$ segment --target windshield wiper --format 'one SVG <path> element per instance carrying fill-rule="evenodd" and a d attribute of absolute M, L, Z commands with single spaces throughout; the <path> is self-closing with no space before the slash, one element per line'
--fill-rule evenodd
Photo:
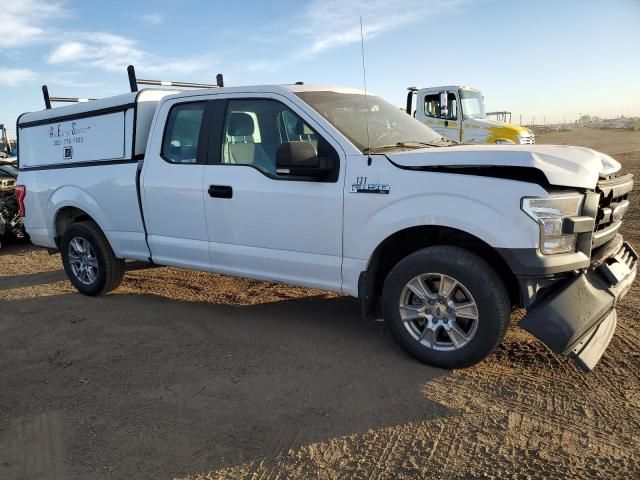
<path fill-rule="evenodd" d="M 363 149 L 363 154 L 374 153 L 378 151 L 400 148 L 416 149 L 428 147 L 439 147 L 457 145 L 459 142 L 443 137 L 441 137 L 430 142 L 414 141 L 408 141 L 398 142 L 394 144 L 382 145 Z"/>
<path fill-rule="evenodd" d="M 420 145 L 434 147 L 449 146 L 458 144 L 460 142 L 443 137 L 442 137 L 429 142 L 411 141 L 403 142 L 405 145 L 410 144 Z"/>
<path fill-rule="evenodd" d="M 374 153 L 378 151 L 393 149 L 398 148 L 404 148 L 413 149 L 422 148 L 425 146 L 435 146 L 426 143 L 420 142 L 398 142 L 394 144 L 382 145 L 363 149 L 363 153 L 367 154 L 368 153 Z"/>

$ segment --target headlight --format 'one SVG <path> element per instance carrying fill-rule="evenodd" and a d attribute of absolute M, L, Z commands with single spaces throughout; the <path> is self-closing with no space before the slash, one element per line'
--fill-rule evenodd
<path fill-rule="evenodd" d="M 579 216 L 584 198 L 582 194 L 562 194 L 536 198 L 526 197 L 522 199 L 522 210 L 539 223 L 541 233 L 540 248 L 543 254 L 551 254 L 566 253 L 575 251 L 577 234 L 562 234 L 564 217 Z"/>
<path fill-rule="evenodd" d="M 516 135 L 517 143 L 522 144 L 534 144 L 534 136 L 531 134 L 526 134 Z"/>
<path fill-rule="evenodd" d="M 495 141 L 495 144 L 515 144 L 515 142 L 509 139 L 499 139 Z"/>

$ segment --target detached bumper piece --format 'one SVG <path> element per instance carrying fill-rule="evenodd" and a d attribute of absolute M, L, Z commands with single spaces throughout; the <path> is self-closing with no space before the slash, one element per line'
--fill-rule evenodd
<path fill-rule="evenodd" d="M 520 326 L 538 338 L 555 352 L 573 357 L 580 368 L 587 372 L 592 370 L 606 349 L 615 331 L 617 319 L 615 307 L 628 291 L 636 276 L 638 256 L 631 246 L 625 242 L 614 255 L 607 258 L 599 266 L 568 280 L 555 291 L 532 306 L 524 319 L 520 322 Z"/>

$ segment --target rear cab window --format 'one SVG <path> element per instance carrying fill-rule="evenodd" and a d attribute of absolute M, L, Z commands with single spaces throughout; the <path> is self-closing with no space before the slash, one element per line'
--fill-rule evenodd
<path fill-rule="evenodd" d="M 205 106 L 205 102 L 194 102 L 192 103 L 183 103 L 172 106 L 168 115 L 167 121 L 162 144 L 161 156 L 167 162 L 179 164 L 193 164 L 198 163 L 198 147 L 202 124 Z"/>

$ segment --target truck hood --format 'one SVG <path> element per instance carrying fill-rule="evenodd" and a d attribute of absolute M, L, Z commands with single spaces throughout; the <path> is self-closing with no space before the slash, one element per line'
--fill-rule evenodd
<path fill-rule="evenodd" d="M 620 170 L 621 165 L 609 155 L 587 148 L 570 146 L 550 145 L 460 145 L 451 147 L 440 147 L 387 153 L 387 157 L 398 166 L 412 168 L 431 167 L 527 167 L 541 171 L 551 185 L 591 189 L 595 188 L 599 178 L 608 176 Z"/>

